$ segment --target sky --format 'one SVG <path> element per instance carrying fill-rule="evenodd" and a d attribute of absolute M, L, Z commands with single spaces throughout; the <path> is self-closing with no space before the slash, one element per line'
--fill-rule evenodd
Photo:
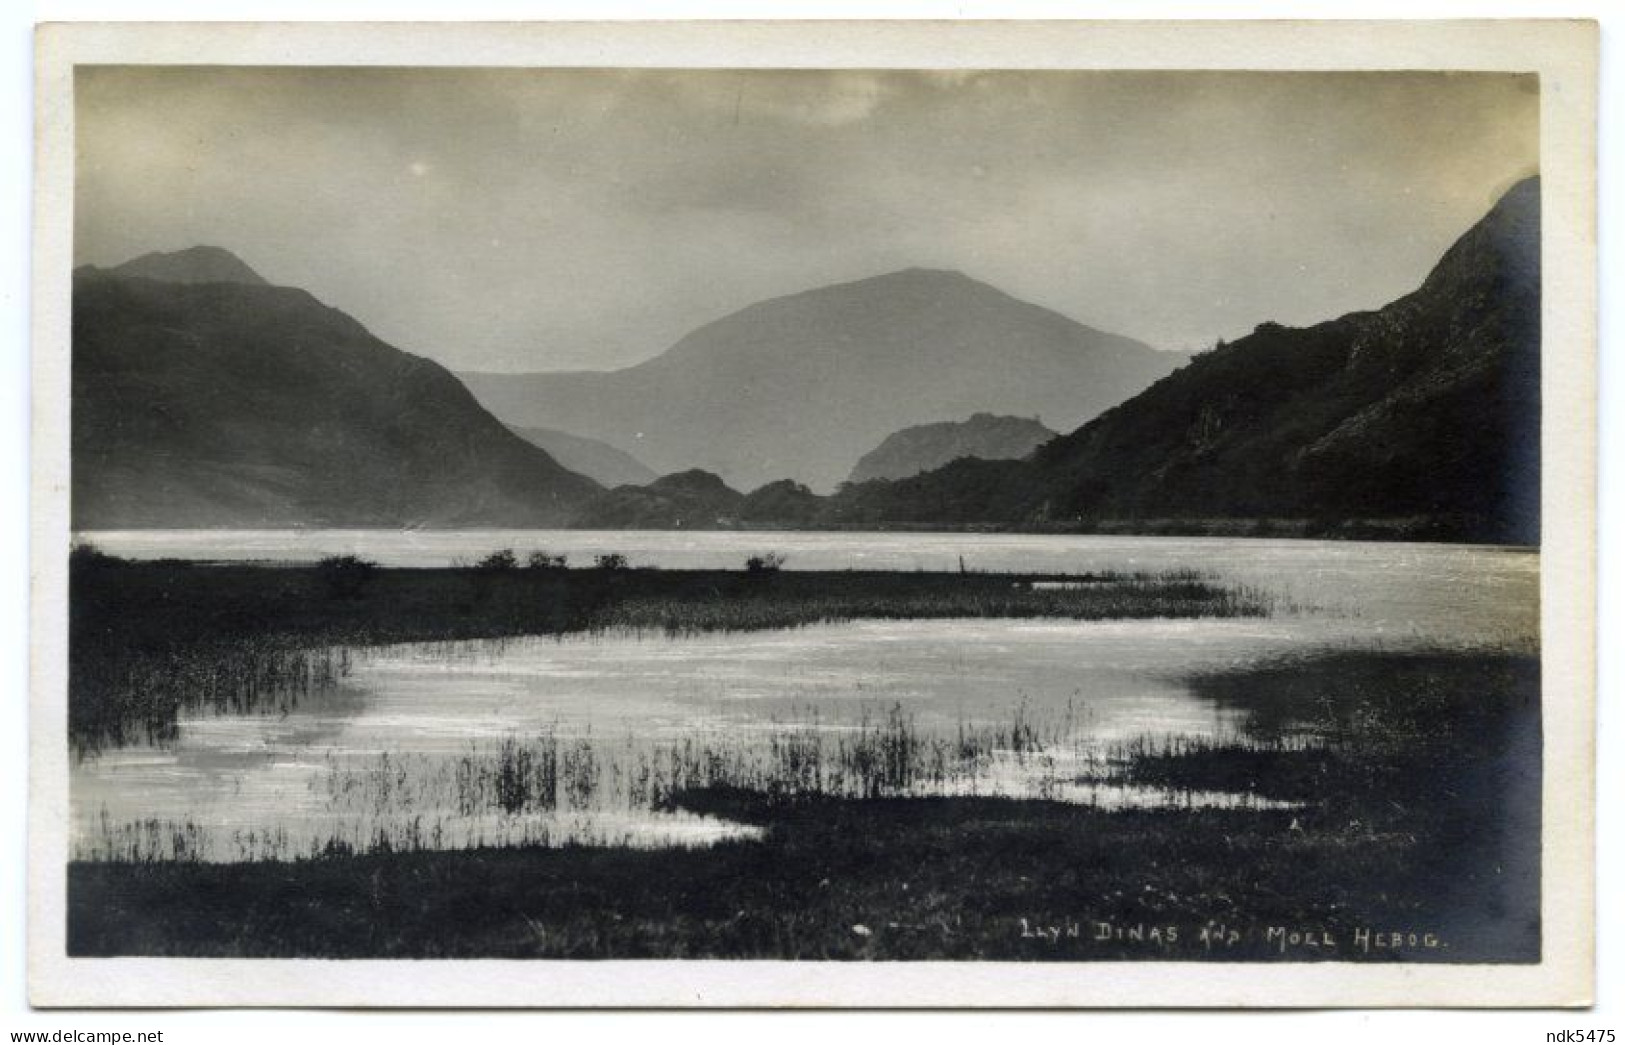
<path fill-rule="evenodd" d="M 1299 326 L 1384 304 L 1414 288 L 1447 247 L 1514 182 L 1538 170 L 1538 82 L 1530 75 L 1450 73 L 1279 73 L 80 67 L 76 81 L 76 264 L 112 265 L 150 251 L 209 244 L 228 248 L 273 283 L 299 286 L 356 317 L 387 342 L 464 371 L 615 369 L 656 356 L 695 327 L 766 298 L 915 266 L 957 270 L 1092 326 L 1170 349 L 1197 349 L 1244 334 L 1266 319 Z"/>

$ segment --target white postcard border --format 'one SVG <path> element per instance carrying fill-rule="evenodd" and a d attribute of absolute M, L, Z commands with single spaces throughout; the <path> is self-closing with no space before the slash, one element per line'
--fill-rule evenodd
<path fill-rule="evenodd" d="M 38 38 L 33 347 L 32 603 L 30 737 L 29 991 L 32 1004 L 50 1007 L 277 1006 L 416 1007 L 1077 1007 L 1573 1006 L 1589 1004 L 1594 988 L 1595 531 L 1596 349 L 1595 207 L 1596 25 L 1583 21 L 1449 22 L 958 22 L 62 24 L 41 27 Z M 646 961 L 350 961 L 65 957 L 68 760 L 66 705 L 66 553 L 68 545 L 69 347 L 73 202 L 73 65 L 106 63 L 644 67 L 1248 69 L 1294 70 L 1447 69 L 1537 72 L 1541 78 L 1543 261 L 1543 483 L 1542 608 L 1544 743 L 1543 961 L 1534 965 L 1305 964 Z"/>

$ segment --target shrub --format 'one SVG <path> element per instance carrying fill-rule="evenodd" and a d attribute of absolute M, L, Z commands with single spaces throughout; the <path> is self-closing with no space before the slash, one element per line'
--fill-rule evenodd
<path fill-rule="evenodd" d="M 327 556 L 318 561 L 317 571 L 330 598 L 357 598 L 378 569 L 378 564 L 361 558 L 353 554 Z"/>
<path fill-rule="evenodd" d="M 773 552 L 768 552 L 762 554 L 749 556 L 746 561 L 746 571 L 750 574 L 762 574 L 778 572 L 787 560 L 787 556 L 781 553 Z"/>
<path fill-rule="evenodd" d="M 542 570 L 555 569 L 566 569 L 568 560 L 566 555 L 551 555 L 547 552 L 538 550 L 530 553 L 527 559 L 527 566 L 532 569 Z"/>
<path fill-rule="evenodd" d="M 80 542 L 73 545 L 70 550 L 69 560 L 70 568 L 88 568 L 112 565 L 124 561 L 103 551 L 92 543 L 86 542 Z"/>
<path fill-rule="evenodd" d="M 595 556 L 595 567 L 601 570 L 616 571 L 628 568 L 628 561 L 625 555 L 618 553 L 606 553 Z"/>
<path fill-rule="evenodd" d="M 488 572 L 499 572 L 513 570 L 517 565 L 517 559 L 513 549 L 500 549 L 487 555 L 476 564 L 477 569 Z"/>

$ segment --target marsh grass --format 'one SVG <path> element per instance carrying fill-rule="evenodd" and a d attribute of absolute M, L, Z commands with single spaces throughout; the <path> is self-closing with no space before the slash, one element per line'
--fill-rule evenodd
<path fill-rule="evenodd" d="M 634 598 L 604 608 L 594 619 L 591 626 L 606 630 L 654 631 L 675 637 L 713 631 L 752 631 L 867 620 L 1052 618 L 1078 620 L 1120 620 L 1166 618 L 1230 618 L 1268 615 L 1271 601 L 1256 591 L 1224 589 L 1209 582 L 1166 581 L 1156 578 L 1105 579 L 1087 587 L 1039 588 L 1017 583 L 1003 589 L 980 587 L 960 591 L 940 590 L 917 594 L 842 593 L 785 602 L 771 594 L 710 602 L 668 598 Z"/>
<path fill-rule="evenodd" d="M 296 832 L 277 826 L 222 836 L 191 821 L 112 823 L 104 816 L 75 850 L 80 859 L 107 861 L 278 860 L 496 845 L 688 844 L 659 831 L 658 818 L 704 807 L 717 794 L 746 796 L 758 815 L 777 816 L 828 803 L 952 797 L 1055 801 L 1106 811 L 1127 808 L 1340 810 L 1369 824 L 1417 809 L 1452 807 L 1456 824 L 1484 821 L 1483 795 L 1539 788 L 1538 660 L 1514 655 L 1427 653 L 1343 654 L 1197 677 L 1197 690 L 1244 713 L 1236 732 L 1214 736 L 1147 734 L 1105 744 L 1092 739 L 1088 703 L 1040 712 L 1020 701 L 1002 722 L 926 727 L 901 704 L 864 708 L 853 722 L 824 721 L 811 705 L 751 728 L 718 728 L 665 738 L 563 733 L 557 728 L 470 745 L 457 755 L 383 753 L 363 758 L 330 755 L 311 788 L 319 792 L 318 828 Z M 727 839 L 726 831 L 688 835 L 693 845 Z"/>
<path fill-rule="evenodd" d="M 1531 962 L 1541 959 L 1539 658 L 1509 654 L 1384 652 L 1314 657 L 1197 677 L 1198 691 L 1247 715 L 1237 736 L 1215 740 L 1137 739 L 1103 749 L 1089 771 L 1180 793 L 1225 786 L 1300 800 L 1291 809 L 1164 806 L 1130 809 L 930 790 L 936 776 L 1017 759 L 1045 774 L 1079 772 L 1067 756 L 1066 718 L 1017 713 L 995 727 L 924 734 L 905 713 L 889 709 L 844 732 L 815 722 L 773 729 L 750 762 L 704 736 L 681 738 L 625 773 L 606 738 L 521 737 L 468 751 L 464 770 L 447 769 L 469 795 L 469 809 L 529 810 L 573 801 L 567 775 L 589 782 L 596 802 L 621 779 L 628 799 L 754 829 L 698 848 L 599 847 L 555 835 L 550 843 L 435 852 L 428 820 L 397 838 L 376 835 L 231 863 L 206 863 L 197 826 L 150 823 L 114 828 L 108 859 L 74 862 L 68 869 L 68 952 L 77 955 L 157 954 L 226 956 L 1361 961 Z M 1067 920 L 1181 927 L 1180 946 L 1031 939 L 1021 923 Z M 423 816 L 394 759 L 353 770 L 356 809 L 378 809 L 382 794 Z M 1355 932 L 1373 927 L 1427 930 L 1448 948 L 1422 951 L 1351 949 Z M 1339 939 L 1339 949 L 1287 952 L 1270 945 L 1265 926 L 1313 926 Z M 1216 924 L 1241 930 L 1236 946 L 1216 951 L 1198 945 L 1198 929 Z M 595 751 L 595 772 L 566 768 L 565 750 L 585 739 Z M 265 852 L 265 834 L 238 841 L 244 852 Z"/>
<path fill-rule="evenodd" d="M 184 647 L 104 649 L 87 656 L 69 657 L 69 737 L 80 756 L 106 747 L 142 742 L 161 745 L 174 740 L 179 713 L 204 709 L 222 714 L 285 713 L 298 707 L 301 701 L 332 686 L 351 671 L 352 652 L 348 646 L 304 646 L 273 636 L 247 636 L 227 642 L 213 641 Z"/>
<path fill-rule="evenodd" d="M 77 552 L 70 567 L 69 740 L 79 756 L 134 742 L 166 743 L 174 738 L 178 715 L 189 710 L 280 713 L 346 675 L 352 650 L 403 642 L 455 643 L 474 639 L 621 631 L 680 636 L 712 631 L 751 631 L 875 619 L 1012 618 L 1115 619 L 1257 617 L 1273 612 L 1277 605 L 1258 590 L 1225 587 L 1188 570 L 1162 574 L 1098 574 L 1067 577 L 936 573 L 677 571 L 612 568 L 375 570 L 361 587 L 337 595 L 320 567 L 206 566 L 175 562 L 130 562 Z M 1047 581 L 1076 586 L 1040 588 Z"/>
<path fill-rule="evenodd" d="M 1247 671 L 1203 674 L 1190 681 L 1197 694 L 1242 713 L 1243 731 L 1228 738 L 1183 737 L 1129 744 L 1107 754 L 1104 776 L 1130 784 L 1175 789 L 1214 789 L 1317 804 L 1370 818 L 1370 809 L 1386 814 L 1409 810 L 1449 808 L 1456 825 L 1477 823 L 1499 835 L 1505 828 L 1494 819 L 1503 810 L 1484 796 L 1538 793 L 1541 769 L 1539 657 L 1528 654 L 1415 650 L 1335 654 L 1267 663 Z M 1527 827 L 1539 814 L 1520 799 L 1517 821 Z"/>
<path fill-rule="evenodd" d="M 900 704 L 864 709 L 853 722 L 824 722 L 814 707 L 750 728 L 718 728 L 665 738 L 560 733 L 557 728 L 470 744 L 458 754 L 384 752 L 368 756 L 328 755 L 309 783 L 310 799 L 285 814 L 269 808 L 272 829 L 252 836 L 205 827 L 192 820 L 113 823 L 104 814 L 76 844 L 76 858 L 97 861 L 295 860 L 372 852 L 516 845 L 614 844 L 640 846 L 707 844 L 737 836 L 736 825 L 681 822 L 696 796 L 725 793 L 753 795 L 766 808 L 787 812 L 824 802 L 960 797 L 991 797 L 1061 801 L 1098 808 L 1217 805 L 1269 808 L 1269 802 L 1138 783 L 1077 781 L 1081 768 L 1098 765 L 1099 754 L 1088 735 L 1089 714 L 1073 706 L 1038 714 L 1021 701 L 1003 722 L 926 727 Z"/>

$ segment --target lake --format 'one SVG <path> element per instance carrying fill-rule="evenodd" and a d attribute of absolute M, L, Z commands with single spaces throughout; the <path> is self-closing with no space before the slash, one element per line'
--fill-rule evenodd
<path fill-rule="evenodd" d="M 590 532 L 135 531 L 80 535 L 118 556 L 295 562 L 348 551 L 394 566 L 438 566 L 471 561 L 496 548 L 545 549 L 581 565 L 608 551 L 650 567 L 739 567 L 748 553 L 784 552 L 789 569 L 927 569 L 1072 573 L 1190 568 L 1275 595 L 1280 609 L 1271 618 L 1084 622 L 1049 620 L 875 621 L 740 634 L 575 636 L 389 646 L 353 651 L 345 677 L 278 714 L 186 713 L 174 743 L 114 748 L 75 764 L 72 788 L 76 856 L 228 860 L 305 855 L 327 848 L 440 848 L 506 844 L 701 845 L 754 834 L 754 827 L 669 809 L 663 798 L 685 786 L 777 782 L 787 773 L 823 793 L 864 793 L 878 781 L 900 793 L 1037 797 L 1102 806 L 1259 804 L 1246 796 L 1157 792 L 1111 782 L 1112 761 L 1134 745 L 1230 737 L 1240 726 L 1235 713 L 1193 693 L 1191 675 L 1323 650 L 1428 647 L 1537 650 L 1539 557 L 1531 551 L 1466 546 L 1245 539 L 943 534 Z"/>

